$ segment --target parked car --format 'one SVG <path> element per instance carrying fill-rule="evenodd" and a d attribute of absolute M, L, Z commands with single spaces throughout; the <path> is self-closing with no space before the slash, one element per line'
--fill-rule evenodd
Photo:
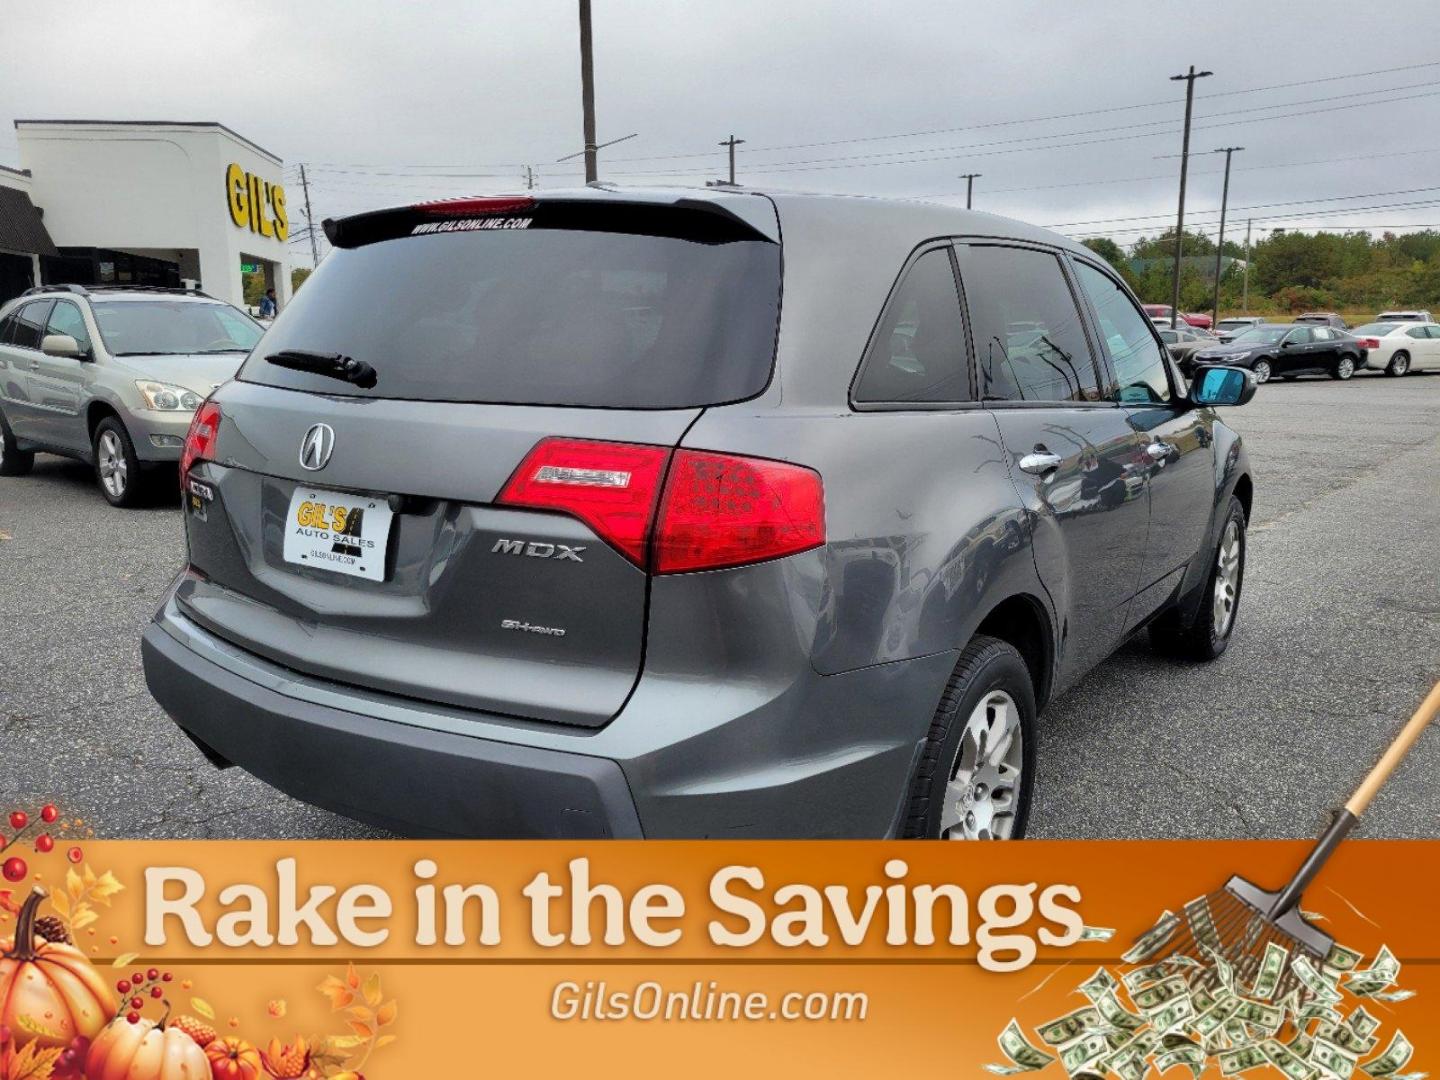
<path fill-rule="evenodd" d="M 1252 371 L 1258 383 L 1265 383 L 1276 375 L 1288 381 L 1302 374 L 1327 374 L 1335 379 L 1346 380 L 1365 364 L 1366 351 L 1356 338 L 1331 328 L 1301 324 L 1267 324 L 1241 332 L 1230 341 L 1195 351 L 1193 361 L 1196 365 L 1221 364 L 1244 367 Z"/>
<path fill-rule="evenodd" d="M 1143 309 L 1147 317 L 1159 325 L 1171 326 L 1174 309 L 1171 305 L 1153 304 L 1145 304 Z M 1191 314 L 1179 313 L 1178 324 L 1207 328 L 1211 326 L 1211 315 L 1200 313 Z"/>
<path fill-rule="evenodd" d="M 1210 314 L 1206 313 L 1188 313 L 1181 316 L 1184 321 L 1191 327 L 1209 330 L 1212 326 L 1212 318 Z"/>
<path fill-rule="evenodd" d="M 1208 406 L 1248 401 L 1254 378 L 1231 368 L 1202 368 L 1187 390 L 1134 297 L 1103 260 L 1056 233 L 944 206 L 783 193 L 587 190 L 398 207 L 326 223 L 333 252 L 238 373 L 197 414 L 183 460 L 189 561 L 143 639 L 146 679 L 155 697 L 214 762 L 233 762 L 302 799 L 406 832 L 522 836 L 830 836 L 1017 837 L 1024 833 L 1035 773 L 1036 711 L 1142 627 L 1159 648 L 1207 660 L 1226 650 L 1241 594 L 1253 483 L 1241 438 Z"/>
<path fill-rule="evenodd" d="M 1440 324 L 1413 322 L 1374 322 L 1357 327 L 1353 332 L 1361 345 L 1367 349 L 1367 366 L 1393 376 L 1401 376 L 1413 370 L 1440 370 Z"/>
<path fill-rule="evenodd" d="M 1220 321 L 1214 328 L 1216 335 L 1221 342 L 1227 342 L 1231 340 L 1237 335 L 1255 327 L 1266 324 L 1267 320 L 1263 317 L 1232 317 Z"/>
<path fill-rule="evenodd" d="M 1317 312 L 1307 312 L 1296 317 L 1294 321 L 1299 324 L 1306 324 L 1327 326 L 1340 330 L 1349 330 L 1348 325 L 1341 316 L 1335 313 Z"/>
<path fill-rule="evenodd" d="M 0 311 L 0 475 L 15 476 L 30 472 L 36 451 L 76 458 L 94 466 L 100 491 L 113 506 L 133 506 L 147 498 L 154 474 L 175 469 L 196 407 L 217 386 L 231 377 L 264 331 L 238 308 L 195 291 L 145 287 L 91 287 L 57 285 L 34 287 Z"/>
<path fill-rule="evenodd" d="M 1428 310 L 1412 310 L 1383 311 L 1376 316 L 1376 322 L 1421 322 L 1430 323 L 1435 321 Z"/>
<path fill-rule="evenodd" d="M 1193 366 L 1192 357 L 1196 350 L 1208 347 L 1215 344 L 1215 339 L 1206 332 L 1188 327 L 1173 329 L 1161 327 L 1158 335 L 1187 378 Z"/>

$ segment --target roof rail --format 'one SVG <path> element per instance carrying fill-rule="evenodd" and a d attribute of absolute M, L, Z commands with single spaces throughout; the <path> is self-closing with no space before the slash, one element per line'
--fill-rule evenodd
<path fill-rule="evenodd" d="M 61 291 L 75 293 L 81 295 L 89 295 L 86 287 L 71 283 L 64 283 L 60 284 L 40 285 L 29 288 L 20 295 L 29 296 L 48 292 Z"/>
<path fill-rule="evenodd" d="M 145 292 L 178 295 L 190 295 L 213 299 L 210 295 L 197 288 L 174 287 L 150 285 L 135 285 L 109 284 L 88 287 L 90 292 L 114 291 L 119 292 Z"/>

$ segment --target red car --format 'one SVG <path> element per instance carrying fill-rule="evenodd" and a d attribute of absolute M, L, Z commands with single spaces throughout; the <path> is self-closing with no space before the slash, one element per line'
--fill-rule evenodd
<path fill-rule="evenodd" d="M 1173 310 L 1172 305 L 1151 304 L 1142 305 L 1147 316 L 1154 320 L 1170 321 Z M 1181 313 L 1180 319 L 1188 325 L 1205 329 L 1210 329 L 1212 325 L 1212 317 L 1207 314 L 1189 314 Z"/>

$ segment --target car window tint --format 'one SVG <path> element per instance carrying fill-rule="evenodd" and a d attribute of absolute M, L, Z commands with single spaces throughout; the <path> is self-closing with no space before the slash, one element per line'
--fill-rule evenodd
<path fill-rule="evenodd" d="M 1293 345 L 1301 345 L 1310 343 L 1312 340 L 1312 332 L 1310 329 L 1301 327 L 1293 330 L 1282 340 Z"/>
<path fill-rule="evenodd" d="M 1031 249 L 975 245 L 960 248 L 962 276 L 976 355 L 981 400 L 1097 401 L 1101 398 L 1095 366 L 1075 301 L 1055 255 Z"/>
<path fill-rule="evenodd" d="M 12 343 L 20 348 L 40 349 L 43 332 L 53 301 L 49 300 L 31 301 L 16 312 L 17 321 Z"/>
<path fill-rule="evenodd" d="M 2 345 L 10 343 L 16 327 L 17 321 L 15 314 L 11 314 L 0 321 L 0 345 Z"/>
<path fill-rule="evenodd" d="M 1406 333 L 1409 337 L 1417 339 L 1428 337 L 1428 327 L 1418 326 L 1407 329 Z"/>
<path fill-rule="evenodd" d="M 90 338 L 83 316 L 78 306 L 68 301 L 57 301 L 49 319 L 45 333 L 68 335 L 75 339 L 83 350 L 88 351 L 90 347 Z"/>
<path fill-rule="evenodd" d="M 1076 260 L 1078 280 L 1095 308 L 1101 335 L 1105 341 L 1118 381 L 1118 399 L 1123 402 L 1162 403 L 1171 401 L 1171 390 L 1163 350 L 1157 343 L 1130 296 L 1108 275 L 1085 262 Z"/>
<path fill-rule="evenodd" d="M 1336 336 L 1333 331 L 1326 327 L 1315 327 L 1311 332 L 1313 339 L 1317 341 L 1326 341 L 1334 339 Z"/>
<path fill-rule="evenodd" d="M 860 402 L 954 402 L 971 400 L 970 385 L 959 299 L 948 249 L 936 249 L 923 254 L 912 266 L 890 300 L 871 343 L 854 397 Z"/>
<path fill-rule="evenodd" d="M 1426 327 L 1428 334 L 1431 339 L 1440 339 L 1440 325 L 1431 325 Z"/>
<path fill-rule="evenodd" d="M 1167 344 L 1174 344 L 1183 339 L 1181 335 L 1175 331 L 1165 330 L 1160 332 L 1161 339 Z"/>

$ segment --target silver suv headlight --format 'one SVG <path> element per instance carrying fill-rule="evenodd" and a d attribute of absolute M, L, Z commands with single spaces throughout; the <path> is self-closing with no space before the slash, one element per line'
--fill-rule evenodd
<path fill-rule="evenodd" d="M 179 386 L 146 380 L 137 380 L 135 384 L 145 401 L 147 409 L 168 412 L 192 412 L 197 409 L 203 400 L 201 395 Z"/>

